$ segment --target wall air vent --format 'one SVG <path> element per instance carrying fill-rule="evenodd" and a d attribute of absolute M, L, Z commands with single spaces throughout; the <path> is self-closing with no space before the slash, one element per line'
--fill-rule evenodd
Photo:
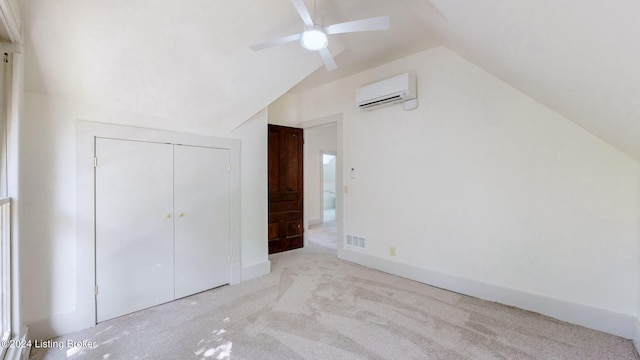
<path fill-rule="evenodd" d="M 346 244 L 348 247 L 352 247 L 361 249 L 365 249 L 366 247 L 366 242 L 365 238 L 353 235 L 347 234 Z"/>
<path fill-rule="evenodd" d="M 377 100 L 370 102 L 364 103 L 358 106 L 362 109 L 369 109 L 369 108 L 381 106 L 386 104 L 400 102 L 398 101 L 403 101 L 401 96 L 400 95 L 397 95 L 386 98 Z"/>

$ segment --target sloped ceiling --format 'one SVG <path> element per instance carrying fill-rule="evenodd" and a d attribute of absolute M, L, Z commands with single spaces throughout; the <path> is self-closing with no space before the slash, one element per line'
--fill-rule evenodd
<path fill-rule="evenodd" d="M 303 50 L 297 42 L 257 52 L 250 50 L 249 45 L 303 31 L 303 24 L 290 0 L 236 0 L 232 1 L 204 0 L 175 1 L 169 0 L 61 0 L 23 0 L 22 5 L 25 27 L 26 66 L 25 91 L 61 97 L 181 122 L 190 131 L 201 129 L 206 132 L 231 130 L 275 100 L 317 69 L 326 73 L 318 54 Z M 422 24 L 416 16 L 409 14 L 413 20 L 411 24 L 394 26 L 394 30 L 381 35 L 360 34 L 335 36 L 329 49 L 337 56 L 349 45 L 349 52 L 357 51 L 356 46 L 351 46 L 349 37 L 365 40 L 360 48 L 372 58 L 389 49 L 399 53 L 365 64 L 371 66 L 404 56 L 406 43 L 417 51 L 422 49 L 423 31 L 412 33 L 412 27 Z M 395 7 L 383 0 L 321 0 L 316 6 L 313 1 L 307 1 L 318 22 L 335 23 L 373 16 L 392 14 L 395 19 L 403 19 L 407 13 L 402 7 Z M 410 35 L 416 40 L 396 43 L 396 39 Z M 357 64 L 351 71 L 359 71 Z"/>
<path fill-rule="evenodd" d="M 446 20 L 438 24 L 445 45 L 476 64 L 627 153 L 640 161 L 640 2 L 636 0 L 599 1 L 591 0 L 528 0 L 524 1 L 496 0 L 431 0 Z"/>
<path fill-rule="evenodd" d="M 248 45 L 302 31 L 302 24 L 289 0 L 193 0 L 181 2 L 166 0 L 22 0 L 21 5 L 25 24 L 26 90 L 184 122 L 187 128 L 229 131 L 289 90 L 298 91 L 328 82 L 434 46 L 444 45 L 532 97 L 640 160 L 640 3 L 636 0 L 597 1 L 591 0 L 393 0 L 305 0 L 317 23 L 327 24 L 387 14 L 391 16 L 392 31 L 333 35 L 331 48 L 340 69 L 327 73 L 316 54 L 302 50 L 296 42 L 258 52 L 249 51 Z"/>
<path fill-rule="evenodd" d="M 228 131 L 252 116 L 322 64 L 321 59 L 291 46 L 256 54 L 248 48 L 276 23 L 280 27 L 298 29 L 295 11 L 288 1 L 222 1 L 200 0 L 179 1 L 157 0 L 65 0 L 61 1 L 27 0 L 22 3 L 25 28 L 25 90 L 181 122 L 190 131 L 201 129 L 207 132 Z"/>

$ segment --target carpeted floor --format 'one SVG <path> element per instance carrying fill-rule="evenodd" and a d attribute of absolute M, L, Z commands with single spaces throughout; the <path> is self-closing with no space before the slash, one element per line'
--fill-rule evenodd
<path fill-rule="evenodd" d="M 541 315 L 457 294 L 338 260 L 334 255 L 313 250 L 313 244 L 307 248 L 271 256 L 272 274 L 231 287 L 226 286 L 99 324 L 95 327 L 54 340 L 62 349 L 32 349 L 31 359 L 599 359 L 640 359 L 629 340 L 558 321 Z M 96 348 L 66 347 L 67 340 L 95 342 Z"/>
<path fill-rule="evenodd" d="M 322 246 L 337 250 L 337 240 L 338 236 L 337 231 L 337 224 L 336 219 L 319 224 L 310 226 L 308 240 Z"/>

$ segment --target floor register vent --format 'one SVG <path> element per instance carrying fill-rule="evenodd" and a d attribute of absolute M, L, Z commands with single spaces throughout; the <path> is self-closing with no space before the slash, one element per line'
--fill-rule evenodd
<path fill-rule="evenodd" d="M 363 249 L 366 247 L 366 243 L 365 238 L 353 235 L 347 234 L 347 240 L 346 242 L 347 246 Z"/>

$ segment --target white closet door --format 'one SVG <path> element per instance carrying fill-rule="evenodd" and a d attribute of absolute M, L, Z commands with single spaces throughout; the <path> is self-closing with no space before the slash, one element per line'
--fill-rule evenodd
<path fill-rule="evenodd" d="M 175 176 L 174 180 L 175 232 L 175 297 L 179 298 L 229 283 L 230 275 L 229 255 L 230 251 L 230 222 L 229 150 L 175 145 L 174 152 Z"/>
<path fill-rule="evenodd" d="M 172 196 L 173 184 L 173 149 L 172 145 L 108 139 L 96 139 L 96 154 L 97 160 L 95 192 L 96 199 L 96 281 L 98 286 L 97 305 L 97 322 L 102 321 L 173 300 L 174 296 L 174 285 Z"/>

